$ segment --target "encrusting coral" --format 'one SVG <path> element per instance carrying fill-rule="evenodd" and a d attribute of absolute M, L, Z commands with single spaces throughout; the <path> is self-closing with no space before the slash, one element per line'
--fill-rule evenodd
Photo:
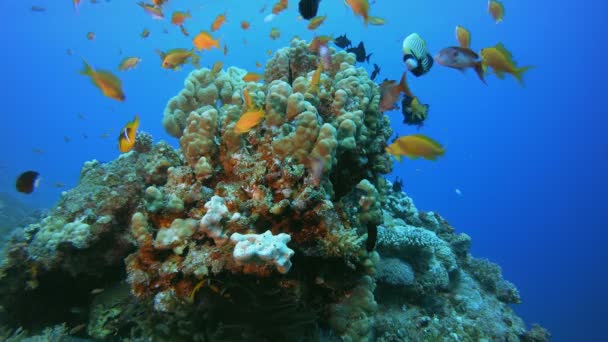
<path fill-rule="evenodd" d="M 242 81 L 246 71 L 232 67 L 215 73 L 207 69 L 194 70 L 186 79 L 184 89 L 167 103 L 162 123 L 169 134 L 179 139 L 181 155 L 163 142 L 151 147 L 151 141 L 107 164 L 91 162 L 84 165 L 80 186 L 66 193 L 51 214 L 39 223 L 28 226 L 10 241 L 0 277 L 1 303 L 6 310 L 16 311 L 10 323 L 33 327 L 65 321 L 87 324 L 90 336 L 103 339 L 110 333 L 159 340 L 176 339 L 315 340 L 369 341 L 420 340 L 448 333 L 432 320 L 445 316 L 458 336 L 445 335 L 448 340 L 503 339 L 526 336 L 525 327 L 506 304 L 520 301 L 515 288 L 501 278 L 500 270 L 469 256 L 470 237 L 455 232 L 438 214 L 419 212 L 404 193 L 395 191 L 381 175 L 390 172 L 393 164 L 384 150 L 392 133 L 388 118 L 378 110 L 380 91 L 363 68 L 356 68 L 353 54 L 333 51 L 332 65 L 321 73 L 318 87 L 310 87 L 319 60 L 306 42 L 295 39 L 290 46 L 279 50 L 267 64 L 263 84 Z M 74 285 L 79 299 L 53 309 L 59 314 L 30 320 L 27 315 L 32 309 L 33 298 L 49 291 L 54 282 L 83 279 Z M 101 286 L 116 286 L 125 278 L 131 293 L 105 306 L 91 305 L 88 293 Z M 235 133 L 235 124 L 250 106 L 265 110 L 264 119 L 244 134 Z M 89 321 L 70 316 L 71 306 L 92 307 Z M 404 309 L 411 323 L 400 325 Z M 492 323 L 482 324 L 475 320 L 476 315 L 482 321 L 491 316 Z M 245 103 L 245 89 L 252 102 Z M 464 319 L 451 320 L 457 314 Z"/>

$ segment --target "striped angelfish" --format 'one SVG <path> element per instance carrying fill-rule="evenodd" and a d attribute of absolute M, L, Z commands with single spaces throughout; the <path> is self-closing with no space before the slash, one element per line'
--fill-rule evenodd
<path fill-rule="evenodd" d="M 428 72 L 433 65 L 433 58 L 427 51 L 425 41 L 416 33 L 412 33 L 404 39 L 402 47 L 404 56 L 403 57 L 404 61 L 408 64 L 410 71 L 416 76 L 420 76 Z"/>

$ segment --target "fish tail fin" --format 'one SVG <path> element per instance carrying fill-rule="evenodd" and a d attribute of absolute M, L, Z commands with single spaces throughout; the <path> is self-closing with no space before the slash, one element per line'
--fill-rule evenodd
<path fill-rule="evenodd" d="M 514 76 L 520 84 L 521 86 L 525 86 L 523 78 L 523 74 L 533 67 L 534 66 L 527 66 L 523 67 L 517 68 L 513 74 Z"/>
<path fill-rule="evenodd" d="M 161 60 L 165 60 L 164 59 L 166 56 L 166 54 L 160 50 L 158 49 L 156 49 L 155 52 L 160 56 Z"/>
<path fill-rule="evenodd" d="M 484 76 L 485 71 L 481 60 L 474 65 L 474 69 L 480 80 L 486 85 L 487 85 Z"/>
<path fill-rule="evenodd" d="M 195 53 L 195 48 L 192 48 L 191 53 L 191 62 L 194 67 L 199 68 L 200 68 L 200 57 L 199 55 Z"/>
<path fill-rule="evenodd" d="M 82 70 L 79 73 L 83 75 L 89 76 L 93 75 L 93 71 L 92 67 L 88 64 L 84 58 L 82 58 L 83 62 L 84 65 Z"/>
<path fill-rule="evenodd" d="M 414 96 L 408 86 L 406 77 L 407 73 L 408 72 L 403 72 L 400 82 L 398 86 L 399 91 L 402 92 L 409 97 L 414 98 Z"/>

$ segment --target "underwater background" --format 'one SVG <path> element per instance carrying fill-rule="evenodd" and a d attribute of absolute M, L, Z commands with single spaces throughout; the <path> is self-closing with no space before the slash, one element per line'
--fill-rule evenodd
<path fill-rule="evenodd" d="M 553 341 L 600 340 L 605 336 L 603 326 L 608 310 L 605 288 L 608 234 L 608 206 L 605 197 L 608 192 L 608 144 L 605 132 L 608 122 L 605 106 L 606 59 L 605 18 L 608 5 L 601 1 L 504 1 L 506 11 L 504 23 L 495 24 L 487 13 L 485 1 L 377 1 L 371 5 L 373 14 L 387 19 L 385 26 L 364 26 L 341 1 L 323 0 L 318 13 L 329 16 L 316 33 L 338 36 L 345 33 L 355 44 L 364 40 L 367 51 L 373 53 L 369 63 L 356 63 L 371 72 L 373 62 L 382 68 L 377 80 L 399 78 L 404 69 L 401 53 L 401 40 L 413 31 L 421 34 L 432 54 L 446 46 L 455 45 L 454 26 L 464 24 L 472 33 L 472 47 L 480 48 L 504 42 L 520 65 L 535 65 L 525 76 L 525 87 L 521 87 L 511 76 L 503 80 L 490 76 L 486 87 L 471 70 L 464 74 L 435 65 L 428 75 L 407 80 L 414 92 L 430 105 L 429 118 L 419 132 L 434 137 L 446 146 L 446 155 L 435 162 L 407 159 L 397 164 L 389 179 L 403 178 L 403 190 L 415 201 L 418 209 L 437 211 L 457 230 L 473 237 L 472 254 L 492 260 L 502 267 L 503 275 L 518 287 L 523 301 L 514 310 L 528 323 L 537 322 L 551 331 Z M 179 72 L 163 69 L 155 50 L 191 46 L 191 37 L 185 37 L 168 20 L 154 21 L 132 1 L 84 2 L 76 13 L 70 1 L 4 1 L 0 1 L 2 39 L 2 94 L 0 147 L 0 192 L 8 192 L 25 205 L 49 209 L 64 191 L 77 185 L 82 164 L 87 160 L 111 161 L 119 156 L 116 139 L 123 125 L 139 113 L 142 129 L 178 148 L 179 143 L 162 129 L 162 112 L 168 100 L 180 90 L 192 66 L 187 65 Z M 314 36 L 292 7 L 267 24 L 259 10 L 267 1 L 204 1 L 170 0 L 170 9 L 191 10 L 192 18 L 185 24 L 193 34 L 208 26 L 218 14 L 227 12 L 228 21 L 216 35 L 230 50 L 225 57 L 220 49 L 202 52 L 201 67 L 211 67 L 216 61 L 256 72 L 256 61 L 266 64 L 266 50 L 287 46 L 294 35 L 309 41 Z M 115 70 L 120 60 L 127 55 L 143 58 L 138 68 L 119 74 L 127 97 L 123 104 L 102 96 L 86 77 L 78 75 L 83 57 L 96 68 Z M 40 187 L 29 196 L 14 191 L 14 178 L 25 170 L 37 170 L 42 176 Z M 417 128 L 403 125 L 399 110 L 387 113 L 397 135 L 417 133 Z M 268 34 L 273 26 L 281 29 L 281 38 L 270 41 Z M 251 21 L 251 28 L 244 32 L 239 25 L 241 20 Z M 145 27 L 152 32 L 147 40 L 138 36 Z M 45 12 L 31 12 L 31 5 L 45 6 Z M 86 33 L 95 32 L 95 40 L 87 40 Z"/>

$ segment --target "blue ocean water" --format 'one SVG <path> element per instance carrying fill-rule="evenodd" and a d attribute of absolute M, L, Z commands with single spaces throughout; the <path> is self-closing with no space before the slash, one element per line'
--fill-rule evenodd
<path fill-rule="evenodd" d="M 385 27 L 364 26 L 341 1 L 323 0 L 318 14 L 329 15 L 317 34 L 347 35 L 355 44 L 364 41 L 372 63 L 359 65 L 371 71 L 373 62 L 382 68 L 378 79 L 398 79 L 405 68 L 401 59 L 401 40 L 411 32 L 419 32 L 433 53 L 446 46 L 455 45 L 454 26 L 463 25 L 472 32 L 472 46 L 477 50 L 503 41 L 520 65 L 535 65 L 525 76 L 525 89 L 510 77 L 502 81 L 490 76 L 485 87 L 470 70 L 465 74 L 436 65 L 427 76 L 409 79 L 409 85 L 422 102 L 430 104 L 429 119 L 421 131 L 447 146 L 446 156 L 436 162 L 406 160 L 397 165 L 390 179 L 398 176 L 404 179 L 404 189 L 414 200 L 419 209 L 437 211 L 458 230 L 473 237 L 473 254 L 501 264 L 505 278 L 517 284 L 524 302 L 515 309 L 528 323 L 538 322 L 550 330 L 555 341 L 601 340 L 608 302 L 604 286 L 606 280 L 608 204 L 603 197 L 608 191 L 608 142 L 602 137 L 608 122 L 603 104 L 604 84 L 607 75 L 604 55 L 607 5 L 600 1 L 575 2 L 559 1 L 504 1 L 506 9 L 505 21 L 497 25 L 488 17 L 486 1 L 375 1 L 370 12 L 387 20 Z M 217 61 L 256 72 L 256 60 L 265 65 L 266 50 L 286 46 L 295 34 L 309 41 L 314 35 L 297 16 L 296 3 L 268 24 L 263 21 L 273 3 L 269 1 L 209 1 L 169 0 L 167 18 L 173 10 L 190 10 L 193 17 L 184 24 L 192 35 L 186 38 L 168 20 L 154 21 L 133 1 L 100 1 L 96 5 L 85 0 L 76 13 L 70 0 L 0 1 L 2 44 L 2 80 L 0 190 L 14 193 L 23 203 L 49 208 L 66 188 L 76 186 L 82 162 L 93 159 L 108 161 L 119 156 L 116 139 L 122 126 L 137 114 L 141 116 L 141 129 L 177 147 L 177 141 L 164 132 L 161 121 L 165 103 L 181 89 L 191 65 L 178 72 L 162 69 L 154 49 L 167 50 L 179 47 L 191 48 L 191 37 L 202 29 L 207 30 L 217 14 L 226 12 L 229 20 L 216 35 L 229 49 L 227 57 L 219 49 L 202 53 L 201 66 L 210 66 Z M 127 99 L 123 104 L 102 96 L 86 77 L 78 75 L 84 57 L 94 68 L 116 71 L 121 58 L 138 55 L 144 61 L 134 70 L 120 73 Z M 20 195 L 14 189 L 14 178 L 28 168 L 42 173 L 42 185 L 32 195 Z M 388 113 L 398 135 L 416 133 L 417 129 L 403 125 L 400 111 Z M 268 36 L 272 26 L 281 29 L 281 38 L 273 42 Z M 251 21 L 251 28 L 244 32 L 240 27 L 240 20 Z M 147 40 L 138 36 L 145 27 L 152 32 Z M 31 5 L 46 7 L 45 12 L 30 12 Z M 92 41 L 86 39 L 87 31 L 96 33 Z M 264 14 L 258 11 L 267 4 Z"/>

